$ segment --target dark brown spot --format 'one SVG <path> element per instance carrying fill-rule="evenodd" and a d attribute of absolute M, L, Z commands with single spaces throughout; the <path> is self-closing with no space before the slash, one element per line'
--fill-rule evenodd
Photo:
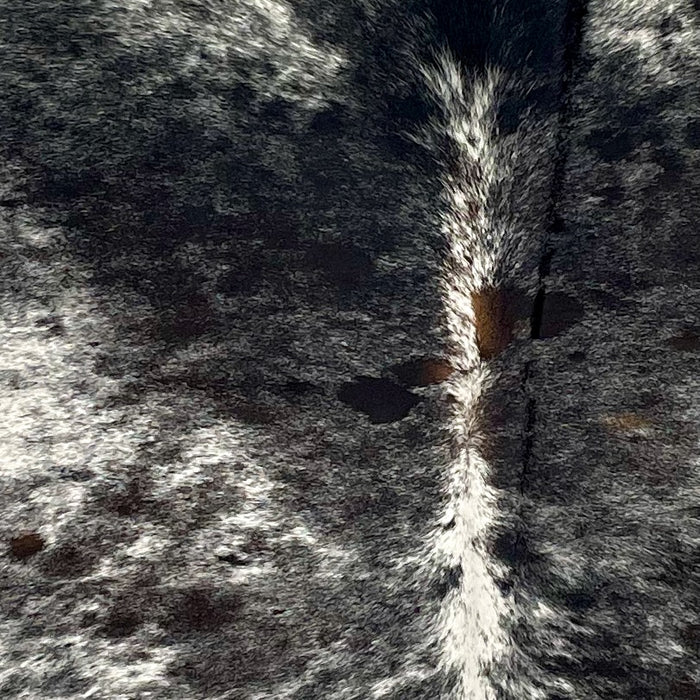
<path fill-rule="evenodd" d="M 442 382 L 446 380 L 453 373 L 454 369 L 446 360 L 435 358 L 421 358 L 393 366 L 389 370 L 401 383 L 410 386 L 426 386 Z"/>
<path fill-rule="evenodd" d="M 161 619 L 161 624 L 169 631 L 185 633 L 219 629 L 235 619 L 242 603 L 238 595 L 219 590 L 200 588 L 194 588 L 189 590 L 173 591 L 172 597 L 167 604 L 167 609 Z"/>
<path fill-rule="evenodd" d="M 95 553 L 84 548 L 80 548 L 70 543 L 55 546 L 50 552 L 48 558 L 45 563 L 45 570 L 48 575 L 64 578 L 76 577 L 87 574 L 96 562 L 97 558 Z"/>
<path fill-rule="evenodd" d="M 113 492 L 109 494 L 105 503 L 106 507 L 120 515 L 125 516 L 129 516 L 133 515 L 142 508 L 147 491 L 147 487 L 143 479 L 135 478 L 124 485 L 116 488 Z"/>
<path fill-rule="evenodd" d="M 42 537 L 37 533 L 26 533 L 14 538 L 10 542 L 10 551 L 13 556 L 18 559 L 25 559 L 35 554 L 43 549 L 45 543 Z"/>
<path fill-rule="evenodd" d="M 226 405 L 225 409 L 225 413 L 247 424 L 259 425 L 272 424 L 277 418 L 276 412 L 272 408 L 265 405 L 251 402 L 244 399 L 232 399 L 230 404 Z"/>
<path fill-rule="evenodd" d="M 482 359 L 492 359 L 502 352 L 513 339 L 513 327 L 517 318 L 522 312 L 523 295 L 511 290 L 496 288 L 486 288 L 477 292 L 473 292 L 471 297 L 474 312 L 478 350 Z"/>
<path fill-rule="evenodd" d="M 692 352 L 700 349 L 700 335 L 696 332 L 686 330 L 680 335 L 672 338 L 668 340 L 668 344 L 674 349 L 680 351 Z"/>
<path fill-rule="evenodd" d="M 622 413 L 603 416 L 601 419 L 604 425 L 610 429 L 620 431 L 630 431 L 639 430 L 651 427 L 651 422 L 643 416 L 629 412 Z"/>
<path fill-rule="evenodd" d="M 134 633 L 142 623 L 143 621 L 137 611 L 124 607 L 124 603 L 122 600 L 121 604 L 111 610 L 110 611 L 104 623 L 102 630 L 106 636 L 114 638 L 126 637 Z"/>
<path fill-rule="evenodd" d="M 538 338 L 545 338 L 553 337 L 565 331 L 584 317 L 584 307 L 578 300 L 566 294 L 558 292 L 552 292 L 545 295 Z"/>
<path fill-rule="evenodd" d="M 388 380 L 361 376 L 354 381 L 343 384 L 338 393 L 338 398 L 353 409 L 366 414 L 372 423 L 388 423 L 397 421 L 407 416 L 411 409 L 420 401 L 420 397 Z"/>

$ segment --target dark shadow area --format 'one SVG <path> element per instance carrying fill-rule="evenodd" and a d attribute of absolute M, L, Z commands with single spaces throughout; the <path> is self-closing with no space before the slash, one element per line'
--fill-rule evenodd
<path fill-rule="evenodd" d="M 388 380 L 369 377 L 359 377 L 354 381 L 343 385 L 338 392 L 338 398 L 344 403 L 356 410 L 367 415 L 372 423 L 388 423 L 397 421 L 407 416 L 410 410 L 419 402 L 421 398 Z"/>

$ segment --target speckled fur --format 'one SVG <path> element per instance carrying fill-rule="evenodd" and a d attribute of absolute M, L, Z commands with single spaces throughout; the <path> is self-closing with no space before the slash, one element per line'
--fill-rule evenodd
<path fill-rule="evenodd" d="M 427 700 L 686 700 L 700 697 L 698 404 L 700 368 L 700 120 L 700 13 L 690 0 L 545 1 L 417 0 L 0 1 L 0 132 L 0 497 L 1 501 L 0 698 L 189 700 L 350 699 Z"/>

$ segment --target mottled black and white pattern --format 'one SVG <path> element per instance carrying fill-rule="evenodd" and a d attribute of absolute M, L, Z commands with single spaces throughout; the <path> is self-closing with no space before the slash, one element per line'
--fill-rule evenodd
<path fill-rule="evenodd" d="M 688 700 L 700 698 L 700 8 L 690 0 L 0 0 L 0 508 L 0 697 L 10 699 L 297 700 Z"/>

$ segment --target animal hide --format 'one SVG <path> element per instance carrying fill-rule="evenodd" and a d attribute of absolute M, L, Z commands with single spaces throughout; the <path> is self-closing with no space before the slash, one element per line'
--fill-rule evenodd
<path fill-rule="evenodd" d="M 700 698 L 700 485 L 698 449 L 700 375 L 700 5 L 688 0 L 0 0 L 0 296 L 0 436 L 1 500 L 0 697 L 20 699 L 289 700 L 687 700 Z"/>

